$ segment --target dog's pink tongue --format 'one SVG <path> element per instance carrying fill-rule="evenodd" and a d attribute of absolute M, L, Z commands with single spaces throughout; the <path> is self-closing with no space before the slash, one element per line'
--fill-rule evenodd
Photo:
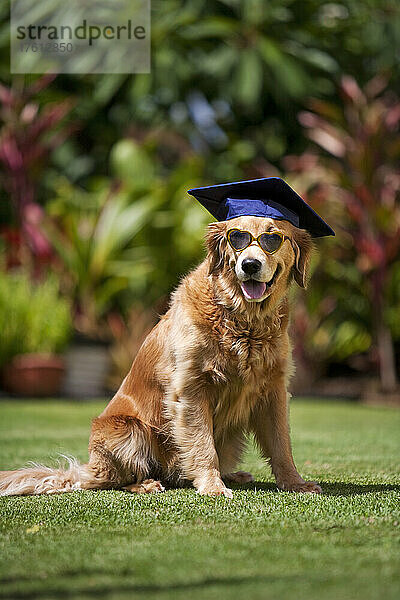
<path fill-rule="evenodd" d="M 264 282 L 256 281 L 251 279 L 242 283 L 242 288 L 246 296 L 251 299 L 258 299 L 262 297 L 266 290 L 266 283 Z"/>

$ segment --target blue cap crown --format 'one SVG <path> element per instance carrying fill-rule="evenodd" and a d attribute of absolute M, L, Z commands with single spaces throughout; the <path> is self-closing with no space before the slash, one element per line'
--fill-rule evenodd
<path fill-rule="evenodd" d="M 299 217 L 292 211 L 276 202 L 271 200 L 247 199 L 227 198 L 225 202 L 225 206 L 228 212 L 224 211 L 226 221 L 240 216 L 250 216 L 267 217 L 279 220 L 287 220 L 297 227 L 299 226 Z"/>
<path fill-rule="evenodd" d="M 335 235 L 333 230 L 285 181 L 277 177 L 266 178 L 228 183 L 192 189 L 187 192 L 192 195 L 217 219 L 221 221 L 232 219 L 241 216 L 247 216 L 268 217 L 273 219 L 286 220 L 297 227 L 305 229 L 314 237 Z"/>

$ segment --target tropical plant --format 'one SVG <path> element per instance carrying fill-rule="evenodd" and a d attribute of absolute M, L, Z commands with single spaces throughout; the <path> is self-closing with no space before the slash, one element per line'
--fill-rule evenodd
<path fill-rule="evenodd" d="M 115 297 L 127 288 L 129 280 L 140 281 L 146 269 L 146 264 L 139 249 L 132 248 L 131 244 L 137 234 L 150 218 L 157 203 L 157 196 L 145 196 L 129 205 L 127 193 L 119 189 L 112 190 L 108 185 L 96 192 L 89 192 L 75 187 L 65 181 L 58 187 L 59 197 L 48 207 L 51 218 L 47 217 L 43 225 L 47 238 L 51 243 L 60 261 L 59 267 L 64 289 L 73 302 L 76 329 L 91 337 L 97 337 L 103 335 L 101 329 L 108 311 L 115 306 Z"/>
<path fill-rule="evenodd" d="M 333 335 L 338 340 L 347 341 L 347 347 L 342 345 L 344 354 L 359 344 L 358 350 L 368 351 L 372 341 L 378 352 L 382 390 L 391 391 L 396 387 L 396 369 L 392 336 L 398 336 L 394 315 L 398 314 L 400 291 L 393 282 L 398 280 L 400 257 L 400 180 L 398 169 L 400 154 L 399 128 L 400 116 L 400 101 L 393 91 L 387 91 L 384 77 L 377 77 L 370 81 L 362 91 L 353 78 L 344 76 L 340 83 L 339 92 L 343 103 L 341 108 L 319 100 L 310 101 L 310 111 L 302 112 L 299 118 L 309 137 L 323 151 L 317 161 L 325 173 L 325 184 L 319 188 L 319 197 L 332 206 L 331 213 L 336 215 L 338 238 L 335 250 L 321 262 L 320 280 L 328 284 L 330 293 L 348 316 L 342 323 L 337 322 Z M 304 171 L 308 169 L 307 162 L 303 159 Z"/>
<path fill-rule="evenodd" d="M 24 270 L 7 271 L 0 270 L 0 329 L 1 333 L 0 356 L 0 367 L 4 367 L 16 355 L 28 353 L 58 353 L 63 351 L 69 339 L 72 325 L 69 302 L 59 294 L 59 284 L 54 274 L 49 276 L 40 282 L 34 283 L 29 273 Z"/>
<path fill-rule="evenodd" d="M 219 0 L 187 0 L 184 4 L 179 0 L 152 0 L 152 74 L 124 75 L 59 75 L 52 85 L 52 96 L 63 97 L 73 95 L 77 100 L 73 114 L 83 125 L 83 135 L 68 141 L 61 150 L 53 153 L 52 160 L 70 178 L 84 179 L 90 173 L 104 174 L 110 147 L 135 127 L 162 128 L 182 135 L 191 148 L 212 157 L 206 164 L 209 179 L 228 180 L 238 176 L 241 168 L 251 176 L 262 175 L 268 160 L 276 164 L 286 151 L 301 151 L 304 142 L 295 114 L 310 94 L 336 101 L 334 81 L 346 69 L 363 83 L 380 68 L 392 73 L 394 88 L 400 81 L 395 49 L 398 37 L 397 20 L 399 9 L 394 0 L 377 1 L 343 0 L 339 3 L 319 0 Z M 0 10 L 0 45 L 3 51 L 0 60 L 0 78 L 9 81 L 9 24 L 5 22 L 9 15 L 6 1 Z M 46 4 L 35 5 L 36 18 L 42 11 L 44 23 L 48 12 Z"/>
<path fill-rule="evenodd" d="M 59 75 L 56 79 L 9 74 L 9 1 L 0 5 L 0 68 L 2 112 L 1 141 L 22 140 L 24 169 L 16 170 L 15 152 L 1 158 L 0 214 L 8 268 L 21 264 L 21 246 L 35 267 L 51 259 L 53 235 L 58 257 L 51 265 L 61 273 L 63 290 L 73 297 L 78 328 L 92 331 L 115 310 L 127 318 L 132 303 L 151 304 L 175 286 L 177 279 L 201 258 L 201 238 L 208 216 L 187 197 L 184 190 L 195 185 L 272 175 L 288 150 L 299 155 L 308 143 L 296 116 L 310 94 L 329 101 L 335 113 L 342 113 L 341 100 L 334 83 L 344 71 L 357 77 L 361 86 L 378 70 L 390 74 L 390 85 L 395 90 L 400 82 L 396 52 L 399 6 L 392 0 L 343 0 L 339 3 L 316 0 L 208 0 L 152 0 L 152 74 Z M 310 309 L 299 314 L 299 322 L 309 319 L 306 353 L 316 359 L 344 361 L 372 347 L 370 322 L 372 317 L 369 280 L 355 264 L 356 255 L 351 253 L 352 234 L 341 232 L 340 243 L 321 240 L 321 253 L 312 286 L 304 299 Z M 314 164 L 301 170 L 287 166 L 293 183 L 332 224 L 346 218 L 335 198 L 321 182 L 333 183 L 338 174 L 309 153 L 293 159 Z M 396 261 L 387 268 L 384 316 L 392 336 L 399 338 L 399 272 Z M 114 244 L 114 227 L 125 211 L 145 198 L 151 207 L 142 225 Z M 111 213 L 111 204 L 119 216 L 109 228 L 108 242 L 102 235 L 106 226 L 100 215 Z M 80 134 L 72 137 L 62 113 L 74 123 L 79 122 Z M 46 3 L 39 3 L 34 9 L 46 16 Z M 52 214 L 45 218 L 47 234 L 43 230 L 43 210 Z M 34 133 L 39 123 L 43 128 L 39 136 Z M 35 95 L 25 96 L 29 88 Z M 325 211 L 332 205 L 334 214 Z"/>
<path fill-rule="evenodd" d="M 12 88 L 0 84 L 0 162 L 3 167 L 2 183 L 11 201 L 12 211 L 11 219 L 16 225 L 21 236 L 21 240 L 30 250 L 37 260 L 46 259 L 50 253 L 49 244 L 40 230 L 40 222 L 44 212 L 37 198 L 41 179 L 41 174 L 45 166 L 45 160 L 54 149 L 61 144 L 70 131 L 70 126 L 58 126 L 71 109 L 72 104 L 69 99 L 41 107 L 36 98 L 54 79 L 54 75 L 47 75 L 26 86 L 21 79 L 16 79 Z"/>
<path fill-rule="evenodd" d="M 55 199 L 48 204 L 48 213 L 44 226 L 44 230 L 59 259 L 59 268 L 65 291 L 73 299 L 76 329 L 95 338 L 105 325 L 109 314 L 116 310 L 128 315 L 132 303 L 140 301 L 147 306 L 171 290 L 178 276 L 189 268 L 200 254 L 202 229 L 206 215 L 185 193 L 186 185 L 198 183 L 199 162 L 191 157 L 179 163 L 175 170 L 165 174 L 151 142 L 139 145 L 133 139 L 124 139 L 115 145 L 111 153 L 111 169 L 115 175 L 115 179 L 99 179 L 94 181 L 90 190 L 76 187 L 63 178 L 58 181 Z"/>

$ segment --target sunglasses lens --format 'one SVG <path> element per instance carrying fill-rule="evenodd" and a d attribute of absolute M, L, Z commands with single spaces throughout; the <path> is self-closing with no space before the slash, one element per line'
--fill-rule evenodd
<path fill-rule="evenodd" d="M 264 251 L 268 253 L 272 253 L 278 250 L 282 244 L 283 240 L 282 236 L 278 234 L 265 234 L 260 235 L 259 242 L 261 247 Z"/>
<path fill-rule="evenodd" d="M 251 237 L 248 232 L 236 230 L 232 230 L 229 236 L 229 240 L 233 248 L 238 251 L 242 250 L 248 246 L 251 242 Z"/>

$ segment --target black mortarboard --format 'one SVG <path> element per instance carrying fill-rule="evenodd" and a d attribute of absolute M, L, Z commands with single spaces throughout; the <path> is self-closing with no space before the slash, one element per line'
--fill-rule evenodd
<path fill-rule="evenodd" d="M 193 196 L 219 221 L 228 220 L 240 216 L 257 216 L 289 221 L 295 226 L 306 230 L 314 237 L 336 235 L 331 228 L 285 181 L 277 177 L 272 177 L 203 187 L 189 190 L 188 193 Z"/>

